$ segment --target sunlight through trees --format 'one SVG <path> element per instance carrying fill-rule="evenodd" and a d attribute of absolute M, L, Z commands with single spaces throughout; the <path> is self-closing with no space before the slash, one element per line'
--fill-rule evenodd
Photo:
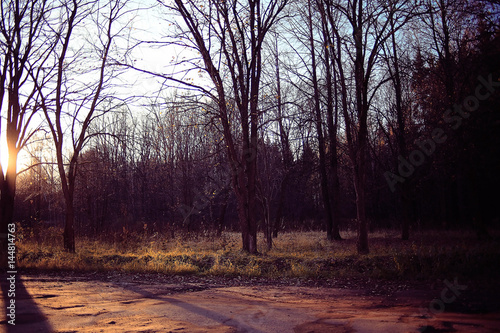
<path fill-rule="evenodd" d="M 426 228 L 473 229 L 479 237 L 488 237 L 488 229 L 498 221 L 495 197 L 490 194 L 500 186 L 499 132 L 500 72 L 500 5 L 495 1 L 434 0 L 422 1 L 283 0 L 171 1 L 67 0 L 39 1 L 2 1 L 0 24 L 0 160 L 0 234 L 7 234 L 7 224 L 14 223 L 27 228 L 60 227 L 65 250 L 77 253 L 76 238 L 121 233 L 125 237 L 134 232 L 175 235 L 186 233 L 220 236 L 224 230 L 241 232 L 241 249 L 251 254 L 258 254 L 257 234 L 263 232 L 268 251 L 281 232 L 292 230 L 320 230 L 334 243 L 355 230 L 358 255 L 370 253 L 369 234 L 380 228 L 399 228 L 402 240 L 411 239 L 412 232 Z M 2 265 L 6 265 L 7 241 L 1 237 Z"/>

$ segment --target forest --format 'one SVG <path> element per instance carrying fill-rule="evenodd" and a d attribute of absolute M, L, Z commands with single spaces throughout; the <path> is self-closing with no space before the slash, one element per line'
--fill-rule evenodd
<path fill-rule="evenodd" d="M 472 230 L 479 239 L 488 239 L 499 226 L 498 193 L 500 186 L 500 2 L 493 0 L 377 0 L 155 1 L 86 0 L 34 1 L 1 1 L 0 35 L 1 189 L 1 234 L 8 234 L 10 224 L 39 235 L 49 230 L 61 230 L 57 245 L 70 253 L 79 251 L 74 237 L 103 238 L 134 233 L 161 234 L 173 238 L 180 234 L 220 236 L 225 230 L 241 233 L 241 250 L 256 255 L 258 234 L 269 250 L 279 235 L 291 231 L 319 231 L 332 243 L 355 234 L 357 254 L 370 252 L 370 234 L 380 230 L 397 230 L 400 239 L 411 240 L 413 233 L 428 230 Z M 8 241 L 4 236 L 1 246 L 5 266 Z"/>

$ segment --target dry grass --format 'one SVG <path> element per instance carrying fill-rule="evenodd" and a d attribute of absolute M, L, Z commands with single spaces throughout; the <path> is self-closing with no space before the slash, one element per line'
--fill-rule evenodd
<path fill-rule="evenodd" d="M 77 254 L 65 253 L 61 247 L 62 242 L 61 231 L 52 229 L 37 237 L 26 230 L 19 229 L 18 262 L 20 268 L 87 271 L 99 271 L 116 270 L 128 272 L 155 272 L 167 274 L 187 274 L 229 276 L 262 277 L 275 279 L 283 277 L 328 279 L 338 277 L 351 277 L 422 280 L 455 276 L 471 279 L 497 279 L 499 275 L 497 264 L 500 249 L 498 240 L 478 242 L 473 233 L 462 232 L 426 232 L 412 235 L 412 240 L 406 242 L 399 240 L 398 233 L 390 231 L 378 232 L 370 235 L 370 255 L 360 256 L 356 254 L 355 234 L 343 233 L 344 241 L 330 243 L 322 232 L 302 232 L 284 233 L 274 240 L 273 249 L 269 251 L 261 234 L 258 241 L 260 254 L 256 256 L 244 253 L 240 250 L 241 234 L 226 232 L 220 237 L 196 236 L 182 236 L 171 238 L 157 234 L 138 234 L 126 232 L 99 240 L 84 238 L 77 239 Z"/>

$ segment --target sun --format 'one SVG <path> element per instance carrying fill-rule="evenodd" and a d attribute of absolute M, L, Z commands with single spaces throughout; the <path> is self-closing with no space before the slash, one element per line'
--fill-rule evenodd
<path fill-rule="evenodd" d="M 0 161 L 2 168 L 3 173 L 5 174 L 7 170 L 9 155 L 7 145 L 5 138 L 1 138 L 3 139 L 0 142 Z M 31 159 L 29 155 L 26 151 L 22 150 L 21 150 L 18 155 L 17 162 L 17 172 L 18 172 L 22 169 L 27 168 L 31 163 Z"/>
<path fill-rule="evenodd" d="M 5 140 L 4 141 L 2 137 L 2 140 L 0 140 L 0 161 L 2 168 L 2 169 L 5 174 L 6 170 L 8 161 L 8 151 L 7 146 Z"/>

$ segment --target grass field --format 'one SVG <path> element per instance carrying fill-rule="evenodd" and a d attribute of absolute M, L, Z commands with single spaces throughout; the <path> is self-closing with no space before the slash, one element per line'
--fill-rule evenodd
<path fill-rule="evenodd" d="M 498 235 L 494 233 L 492 240 L 478 241 L 472 232 L 435 231 L 413 234 L 410 241 L 401 241 L 397 232 L 387 231 L 370 234 L 370 254 L 361 256 L 356 255 L 355 233 L 341 233 L 345 240 L 338 242 L 328 241 L 324 232 L 299 232 L 283 233 L 275 240 L 273 249 L 269 251 L 261 234 L 259 240 L 259 255 L 249 255 L 241 251 L 240 233 L 225 232 L 219 237 L 185 235 L 173 238 L 158 234 L 145 234 L 124 232 L 100 239 L 77 238 L 77 254 L 69 254 L 62 250 L 62 231 L 55 229 L 46 230 L 42 235 L 34 235 L 28 230 L 20 229 L 18 244 L 18 269 L 96 271 L 115 271 L 149 273 L 154 272 L 168 274 L 187 274 L 237 277 L 259 277 L 272 279 L 287 278 L 321 279 L 354 277 L 399 280 L 427 280 L 456 277 L 463 279 L 496 283 L 500 275 L 500 245 Z"/>

